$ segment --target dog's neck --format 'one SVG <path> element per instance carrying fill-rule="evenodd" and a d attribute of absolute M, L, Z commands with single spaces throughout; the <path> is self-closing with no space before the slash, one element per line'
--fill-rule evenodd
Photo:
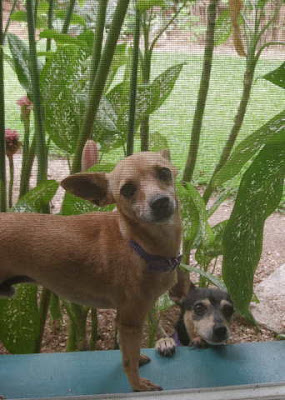
<path fill-rule="evenodd" d="M 177 211 L 173 217 L 174 221 L 168 223 L 155 225 L 146 223 L 137 223 L 120 214 L 119 219 L 120 230 L 123 237 L 128 240 L 131 240 L 139 244 L 144 250 L 150 254 L 157 255 L 164 257 L 176 257 L 180 254 L 181 234 L 180 217 Z"/>

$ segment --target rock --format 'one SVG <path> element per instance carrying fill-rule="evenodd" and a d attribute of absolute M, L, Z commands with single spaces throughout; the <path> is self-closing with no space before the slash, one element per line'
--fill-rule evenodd
<path fill-rule="evenodd" d="M 252 313 L 257 322 L 278 333 L 285 333 L 285 263 L 278 268 L 267 278 L 255 287 L 254 291 L 261 303 L 251 303 L 251 309 Z"/>

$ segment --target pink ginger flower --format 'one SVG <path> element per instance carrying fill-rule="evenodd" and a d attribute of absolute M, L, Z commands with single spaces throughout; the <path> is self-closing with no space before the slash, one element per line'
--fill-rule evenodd
<path fill-rule="evenodd" d="M 5 134 L 6 150 L 6 154 L 9 158 L 9 156 L 13 156 L 19 149 L 21 145 L 21 143 L 19 140 L 19 133 L 15 130 L 9 129 L 5 129 Z"/>
<path fill-rule="evenodd" d="M 84 147 L 82 154 L 81 163 L 81 171 L 84 171 L 88 169 L 99 162 L 99 156 L 100 144 L 92 140 L 87 140 Z"/>
<path fill-rule="evenodd" d="M 26 117 L 29 116 L 30 113 L 33 108 L 33 104 L 27 96 L 23 96 L 16 102 L 21 108 L 22 117 Z"/>

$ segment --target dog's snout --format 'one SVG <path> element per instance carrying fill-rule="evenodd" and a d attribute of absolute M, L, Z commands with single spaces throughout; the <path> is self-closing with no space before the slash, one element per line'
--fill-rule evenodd
<path fill-rule="evenodd" d="M 226 326 L 222 324 L 219 324 L 215 326 L 213 330 L 214 335 L 217 341 L 223 341 L 227 339 L 227 330 Z"/>
<path fill-rule="evenodd" d="M 159 195 L 152 199 L 150 203 L 150 207 L 156 219 L 160 220 L 163 219 L 170 217 L 173 213 L 173 205 L 170 198 L 167 196 L 163 195 Z"/>

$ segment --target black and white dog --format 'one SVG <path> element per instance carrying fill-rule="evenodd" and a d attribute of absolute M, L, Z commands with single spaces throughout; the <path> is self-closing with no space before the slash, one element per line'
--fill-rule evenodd
<path fill-rule="evenodd" d="M 181 310 L 180 316 L 175 327 L 175 333 L 171 337 L 167 336 L 163 337 L 156 342 L 156 350 L 163 356 L 172 356 L 175 352 L 176 346 L 186 346 L 205 347 L 208 345 L 220 345 L 226 342 L 230 335 L 230 331 L 229 324 L 234 311 L 233 304 L 227 292 L 216 288 L 197 288 L 192 283 L 188 294 L 180 304 Z"/>

